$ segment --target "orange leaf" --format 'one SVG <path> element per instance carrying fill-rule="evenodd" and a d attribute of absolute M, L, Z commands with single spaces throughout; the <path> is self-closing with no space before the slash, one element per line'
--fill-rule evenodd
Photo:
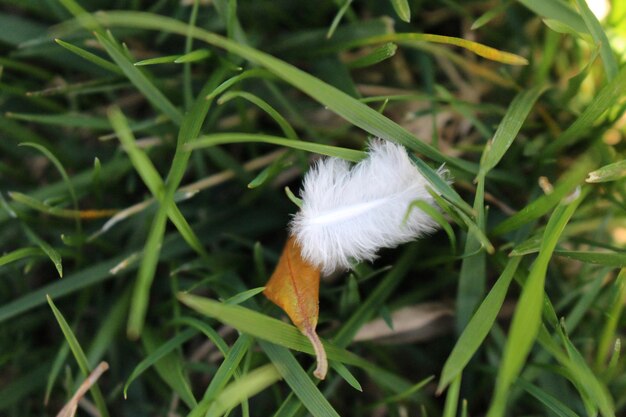
<path fill-rule="evenodd" d="M 290 236 L 285 246 L 276 268 L 266 286 L 264 292 L 265 296 L 285 311 L 298 329 L 311 341 L 317 357 L 317 367 L 313 374 L 320 379 L 325 379 L 328 367 L 326 354 L 322 344 L 315 330 L 318 321 L 320 270 L 303 259 L 301 255 L 301 249 L 294 237 Z"/>

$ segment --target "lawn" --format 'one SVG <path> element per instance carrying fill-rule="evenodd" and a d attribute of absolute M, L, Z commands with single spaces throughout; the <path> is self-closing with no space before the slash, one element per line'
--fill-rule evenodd
<path fill-rule="evenodd" d="M 617 416 L 626 413 L 626 366 L 620 340 L 625 333 L 626 269 L 626 64 L 626 2 L 619 0 L 364 0 L 360 1 L 226 0 L 0 0 L 0 415 L 13 416 L 338 416 Z M 376 145 L 397 143 L 412 175 L 422 182 L 422 198 L 392 204 L 376 212 L 385 225 L 369 235 L 362 221 L 341 227 L 348 246 L 364 235 L 369 242 L 428 216 L 438 231 L 373 244 L 376 256 L 339 257 L 338 252 L 305 242 L 294 270 L 286 260 L 297 224 L 308 208 L 305 176 L 329 166 L 352 166 L 352 175 L 374 157 Z M 400 167 L 391 163 L 384 175 L 379 166 L 335 198 L 340 210 L 353 193 L 390 192 L 401 183 Z M 343 266 L 307 265 L 312 252 Z M 328 357 L 328 372 L 322 381 L 315 361 Z M 276 285 L 286 313 L 270 301 Z"/>

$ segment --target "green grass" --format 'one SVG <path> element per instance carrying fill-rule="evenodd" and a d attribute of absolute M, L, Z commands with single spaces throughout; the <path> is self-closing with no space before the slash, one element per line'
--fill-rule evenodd
<path fill-rule="evenodd" d="M 626 362 L 621 354 L 626 286 L 626 213 L 624 129 L 626 6 L 614 0 L 608 17 L 599 20 L 583 0 L 443 2 L 406 0 L 299 2 L 285 0 L 244 2 L 234 0 L 130 2 L 84 0 L 0 0 L 0 323 L 0 415 L 56 415 L 101 360 L 110 367 L 79 404 L 79 416 L 96 409 L 100 415 L 275 416 L 279 417 L 388 415 L 395 416 L 623 415 L 626 411 Z M 442 209 L 439 213 L 417 201 L 408 209 L 430 211 L 442 230 L 418 241 L 381 252 L 380 258 L 321 282 L 319 332 L 331 363 L 326 381 L 313 378 L 313 350 L 307 339 L 261 294 L 286 240 L 290 218 L 298 209 L 301 179 L 317 157 L 333 156 L 356 162 L 364 157 L 368 136 L 404 144 Z M 396 331 L 390 340 L 359 341 L 361 328 L 385 321 Z M 399 311 L 412 307 L 423 313 L 403 322 L 393 321 Z M 435 173 L 443 163 L 452 175 L 450 184 Z M 443 318 L 423 311 L 446 311 Z"/>

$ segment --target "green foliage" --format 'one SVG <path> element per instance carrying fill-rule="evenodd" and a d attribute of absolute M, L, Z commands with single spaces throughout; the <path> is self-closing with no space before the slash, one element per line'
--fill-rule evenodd
<path fill-rule="evenodd" d="M 83 397 L 103 415 L 273 416 L 366 416 L 383 409 L 388 416 L 623 415 L 626 411 L 626 363 L 621 353 L 624 325 L 626 211 L 624 129 L 626 5 L 614 0 L 608 16 L 598 18 L 585 0 L 443 2 L 344 0 L 319 2 L 214 0 L 140 2 L 0 0 L 0 347 L 0 415 L 55 415 L 102 359 L 110 368 Z M 261 293 L 284 245 L 290 217 L 298 209 L 301 178 L 318 157 L 333 156 L 356 162 L 363 158 L 370 135 L 403 144 L 442 210 L 415 201 L 407 210 L 421 210 L 435 218 L 441 230 L 422 240 L 382 252 L 375 264 L 360 264 L 321 283 L 319 328 L 332 368 L 324 382 L 312 377 L 313 348 L 305 337 Z M 436 173 L 443 164 L 450 173 L 449 182 Z"/>

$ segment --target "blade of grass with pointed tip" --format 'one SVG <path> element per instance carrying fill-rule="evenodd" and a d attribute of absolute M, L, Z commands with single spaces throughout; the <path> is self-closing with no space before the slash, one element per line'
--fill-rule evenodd
<path fill-rule="evenodd" d="M 607 387 L 600 381 L 589 367 L 585 359 L 572 343 L 561 327 L 559 327 L 559 334 L 569 357 L 572 365 L 570 369 L 577 383 L 589 396 L 599 409 L 602 417 L 615 417 L 615 406 Z"/>
<path fill-rule="evenodd" d="M 49 305 L 64 335 L 80 369 L 84 376 L 86 377 L 90 374 L 91 370 L 89 367 L 87 359 L 79 343 L 70 327 L 59 310 L 58 310 L 50 296 L 46 296 Z M 107 417 L 109 416 L 101 390 L 97 384 L 93 384 L 90 390 L 92 394 L 97 407 L 102 417 Z"/>
<path fill-rule="evenodd" d="M 361 385 L 358 381 L 345 365 L 338 362 L 331 362 L 330 367 L 337 372 L 338 375 L 352 387 L 357 391 L 362 392 L 363 390 Z"/>
<path fill-rule="evenodd" d="M 510 387 L 518 376 L 538 334 L 541 324 L 541 316 L 544 300 L 544 286 L 548 265 L 561 233 L 583 199 L 584 195 L 580 195 L 572 201 L 561 202 L 551 215 L 547 225 L 539 254 L 529 272 L 528 277 L 523 287 L 511 324 L 500 367 L 499 367 L 495 393 L 488 411 L 487 417 L 500 417 L 504 415 Z"/>
<path fill-rule="evenodd" d="M 309 412 L 315 417 L 339 417 L 339 415 L 330 404 L 319 390 L 288 349 L 274 344 L 263 341 L 259 341 L 260 346 L 270 359 L 282 377 Z"/>
<path fill-rule="evenodd" d="M 211 54 L 210 50 L 206 49 L 200 49 L 198 50 L 192 51 L 181 56 L 174 60 L 174 63 L 180 64 L 181 63 L 187 63 L 196 62 L 208 58 Z"/>
<path fill-rule="evenodd" d="M 53 40 L 59 45 L 64 48 L 86 60 L 106 70 L 119 75 L 123 74 L 120 68 L 111 62 L 104 59 L 86 50 L 69 43 L 65 42 L 60 39 Z"/>
<path fill-rule="evenodd" d="M 357 162 L 364 158 L 366 154 L 365 152 L 316 143 L 294 140 L 267 135 L 259 134 L 237 133 L 218 133 L 203 136 L 193 141 L 186 146 L 187 149 L 191 150 L 214 146 L 222 144 L 239 143 L 265 143 L 277 145 L 340 158 L 353 162 Z"/>
<path fill-rule="evenodd" d="M 485 148 L 481 160 L 479 177 L 485 175 L 498 164 L 517 136 L 530 111 L 537 100 L 546 89 L 546 87 L 540 85 L 523 91 L 516 96 L 510 104 L 492 139 Z"/>
<path fill-rule="evenodd" d="M 610 82 L 615 77 L 618 71 L 618 64 L 613 53 L 612 49 L 606 34 L 603 29 L 601 24 L 591 10 L 585 0 L 575 0 L 581 16 L 589 32 L 592 36 L 596 44 L 599 44 L 600 52 L 607 78 Z"/>
<path fill-rule="evenodd" d="M 240 363 L 246 354 L 252 346 L 254 339 L 248 335 L 242 334 L 233 345 L 225 354 L 224 360 L 212 378 L 206 390 L 202 399 L 195 408 L 193 408 L 187 417 L 204 417 L 211 404 L 236 373 Z"/>
<path fill-rule="evenodd" d="M 410 22 L 411 14 L 410 6 L 409 5 L 408 0 L 390 0 L 393 7 L 398 17 L 405 22 Z"/>
<path fill-rule="evenodd" d="M 217 103 L 223 104 L 235 98 L 242 98 L 256 105 L 268 114 L 279 126 L 288 139 L 297 140 L 298 138 L 297 134 L 293 128 L 285 118 L 276 110 L 264 100 L 253 94 L 242 91 L 236 91 L 232 92 L 227 92 L 221 96 Z"/>
<path fill-rule="evenodd" d="M 170 56 L 166 56 L 151 58 L 147 59 L 136 62 L 132 65 L 139 66 L 144 66 L 161 64 L 170 63 L 174 63 L 177 59 L 181 57 L 181 55 L 168 55 Z"/>
<path fill-rule="evenodd" d="M 73 205 L 74 210 L 78 210 L 78 199 L 73 185 L 66 171 L 61 163 L 55 155 L 49 150 L 45 147 L 39 144 L 30 142 L 23 142 L 18 146 L 25 146 L 37 149 L 39 151 L 45 155 L 53 164 L 59 172 L 62 177 L 66 187 L 70 195 Z M 76 218 L 76 225 L 77 233 L 80 235 L 82 231 L 80 220 Z"/>
<path fill-rule="evenodd" d="M 331 39 L 334 34 L 345 13 L 346 13 L 351 4 L 353 0 L 344 0 L 342 5 L 333 19 L 329 28 L 326 35 L 326 39 Z"/>
<path fill-rule="evenodd" d="M 521 378 L 520 378 L 514 383 L 520 386 L 548 408 L 558 415 L 564 417 L 581 417 L 555 397 L 544 390 L 528 382 Z"/>
<path fill-rule="evenodd" d="M 441 212 L 425 201 L 421 200 L 417 200 L 410 203 L 402 222 L 406 222 L 411 212 L 411 210 L 415 208 L 423 211 L 427 214 L 444 230 L 448 237 L 450 243 L 451 249 L 451 253 L 454 254 L 456 253 L 456 237 L 453 230 L 451 226 Z"/>
<path fill-rule="evenodd" d="M 56 269 L 61 279 L 63 277 L 63 273 L 62 260 L 60 254 L 49 244 L 42 239 L 29 227 L 25 224 L 22 224 L 25 232 L 28 238 L 42 250 L 48 257 L 52 262 Z"/>
<path fill-rule="evenodd" d="M 455 377 L 460 374 L 487 336 L 493 325 L 501 308 L 510 284 L 522 258 L 517 256 L 509 261 L 496 282 L 472 317 L 460 336 L 444 365 L 438 386 L 437 391 L 442 392 Z"/>
<path fill-rule="evenodd" d="M 224 304 L 210 299 L 179 292 L 178 297 L 181 302 L 200 313 L 219 320 L 236 328 L 242 332 L 278 345 L 310 354 L 315 354 L 310 342 L 296 327 L 241 306 Z M 345 350 L 325 342 L 324 344 L 329 359 L 360 367 L 370 372 L 376 367 L 359 357 Z"/>

